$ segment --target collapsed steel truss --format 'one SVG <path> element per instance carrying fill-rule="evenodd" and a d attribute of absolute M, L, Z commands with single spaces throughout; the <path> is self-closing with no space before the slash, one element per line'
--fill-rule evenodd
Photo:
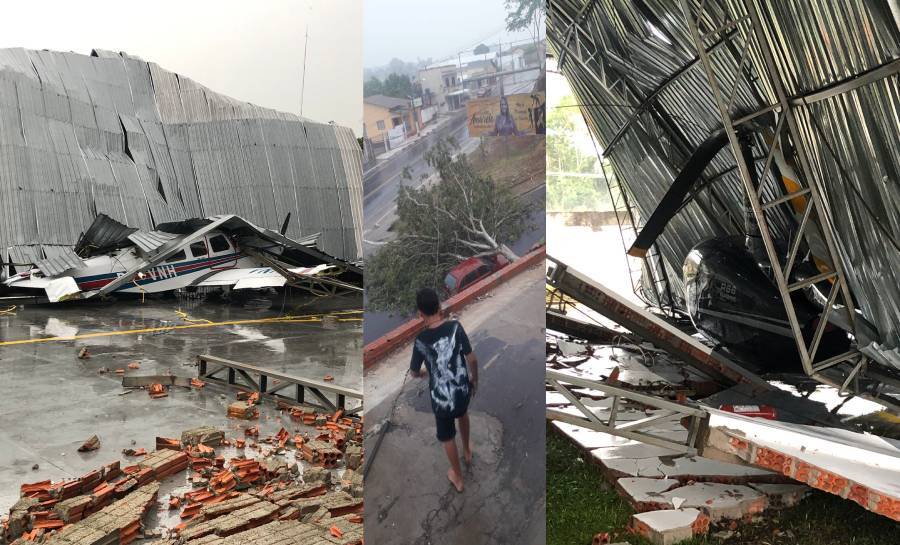
<path fill-rule="evenodd" d="M 698 454 L 697 442 L 710 414 L 705 410 L 696 406 L 675 402 L 613 386 L 599 380 L 593 380 L 554 370 L 546 370 L 546 383 L 567 399 L 581 414 L 577 415 L 569 412 L 551 408 L 547 408 L 547 418 L 577 426 L 669 449 L 675 452 L 687 455 Z M 612 400 L 608 418 L 602 419 L 571 391 L 570 386 L 600 391 Z M 654 433 L 651 429 L 666 422 L 681 421 L 688 418 L 687 427 L 688 433 L 685 441 L 680 441 Z M 655 413 L 639 420 L 617 421 L 620 409 L 628 401 L 653 409 Z"/>
<path fill-rule="evenodd" d="M 793 108 L 787 96 L 767 41 L 761 35 L 759 15 L 749 1 L 745 2 L 746 14 L 731 20 L 721 21 L 719 26 L 705 32 L 700 27 L 703 21 L 713 21 L 712 17 L 704 17 L 705 0 L 696 5 L 692 0 L 680 0 L 700 61 L 700 66 L 706 75 L 755 218 L 771 265 L 771 273 L 782 299 L 805 373 L 814 379 L 848 389 L 852 380 L 866 364 L 867 358 L 856 349 L 816 362 L 815 356 L 830 315 L 839 301 L 846 310 L 845 315 L 854 335 L 855 309 L 836 249 L 833 232 L 821 205 L 821 193 L 797 127 Z M 764 180 L 772 165 L 782 131 L 788 131 L 797 151 L 797 156 L 806 174 L 805 187 L 769 201 L 763 200 L 754 182 L 754 175 L 742 152 L 736 128 L 739 124 L 773 111 L 778 119 L 760 178 Z M 762 61 L 761 69 L 754 70 L 757 77 L 766 79 L 775 96 L 771 103 L 756 112 L 736 120 L 732 108 L 735 91 L 743 78 L 751 72 L 741 70 L 755 63 L 749 56 L 750 45 L 755 45 Z M 799 197 L 808 199 L 798 230 L 794 235 L 784 264 L 775 243 L 766 214 L 768 210 Z M 823 234 L 827 253 L 821 257 L 829 269 L 807 279 L 792 283 L 789 279 L 799 250 L 811 221 L 817 221 Z M 790 293 L 823 282 L 831 282 L 831 289 L 811 342 L 807 345 Z M 725 96 L 719 82 L 719 75 L 707 49 L 707 42 L 732 29 L 737 29 L 728 39 L 743 40 L 737 74 L 733 76 L 733 86 Z M 821 373 L 828 368 L 848 363 L 853 366 L 842 385 Z"/>

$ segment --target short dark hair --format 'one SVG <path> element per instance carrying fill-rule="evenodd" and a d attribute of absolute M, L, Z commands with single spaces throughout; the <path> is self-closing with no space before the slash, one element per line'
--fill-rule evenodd
<path fill-rule="evenodd" d="M 440 311 L 441 306 L 439 297 L 437 293 L 434 289 L 426 287 L 419 290 L 416 295 L 416 301 L 417 309 L 423 314 L 430 316 L 438 314 Z"/>

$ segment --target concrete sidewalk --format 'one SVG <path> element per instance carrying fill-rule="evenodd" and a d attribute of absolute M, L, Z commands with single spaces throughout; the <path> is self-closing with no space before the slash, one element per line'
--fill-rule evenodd
<path fill-rule="evenodd" d="M 479 392 L 470 407 L 474 464 L 465 473 L 466 489 L 459 495 L 446 478 L 448 463 L 436 437 L 426 380 L 404 379 L 409 361 L 409 348 L 399 350 L 366 371 L 365 377 L 367 436 L 365 446 L 370 457 L 381 425 L 387 419 L 396 398 L 396 410 L 366 479 L 366 539 L 373 543 L 444 544 L 497 544 L 502 543 L 543 544 L 545 540 L 545 445 L 543 396 L 544 358 L 542 317 L 544 301 L 544 269 L 542 264 L 522 273 L 464 309 L 458 318 L 466 328 L 480 362 Z M 529 324 L 521 321 L 523 316 L 534 317 Z"/>

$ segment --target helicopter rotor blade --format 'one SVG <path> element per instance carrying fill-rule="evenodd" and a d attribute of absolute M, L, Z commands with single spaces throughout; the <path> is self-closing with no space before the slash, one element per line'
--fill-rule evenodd
<path fill-rule="evenodd" d="M 627 252 L 632 257 L 644 257 L 669 222 L 677 213 L 685 203 L 685 199 L 705 169 L 722 148 L 728 144 L 728 137 L 723 131 L 719 131 L 700 144 L 688 160 L 671 185 Z"/>

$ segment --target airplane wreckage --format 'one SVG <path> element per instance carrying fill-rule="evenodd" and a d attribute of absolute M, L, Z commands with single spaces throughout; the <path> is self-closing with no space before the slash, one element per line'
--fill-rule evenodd
<path fill-rule="evenodd" d="M 21 270 L 3 281 L 5 291 L 21 293 L 40 289 L 44 294 L 38 301 L 52 303 L 105 296 L 114 293 L 158 293 L 188 288 L 256 289 L 289 286 L 305 290 L 316 295 L 334 295 L 362 292 L 362 271 L 360 267 L 324 253 L 316 248 L 318 233 L 296 240 L 283 236 L 291 219 L 289 213 L 280 232 L 259 227 L 234 214 L 160 224 L 154 231 L 144 231 L 126 226 L 101 213 L 79 238 L 72 251 L 29 264 L 14 264 Z M 22 271 L 24 265 L 33 265 Z"/>

